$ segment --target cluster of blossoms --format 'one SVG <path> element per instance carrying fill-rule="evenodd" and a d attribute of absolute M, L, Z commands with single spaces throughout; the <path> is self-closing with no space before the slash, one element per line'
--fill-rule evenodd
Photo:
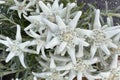
<path fill-rule="evenodd" d="M 85 77 L 89 80 L 101 79 L 102 80 L 120 80 L 120 64 L 118 61 L 120 50 L 119 46 L 120 46 L 119 42 L 120 36 L 120 26 L 113 26 L 111 23 L 109 18 L 107 18 L 107 23 L 106 25 L 102 25 L 100 21 L 100 11 L 99 9 L 95 9 L 94 16 L 94 21 L 92 25 L 93 27 L 90 29 L 85 29 L 80 25 L 78 25 L 79 20 L 82 15 L 82 11 L 78 11 L 72 12 L 71 10 L 77 6 L 77 4 L 75 3 L 68 3 L 66 7 L 61 3 L 59 3 L 59 0 L 50 0 L 46 3 L 43 2 L 45 1 L 39 0 L 24 0 L 21 2 L 14 0 L 15 4 L 16 5 L 9 8 L 12 10 L 16 10 L 20 19 L 23 18 L 29 22 L 30 24 L 24 28 L 25 33 L 32 38 L 28 41 L 22 41 L 21 31 L 21 27 L 20 24 L 17 24 L 16 39 L 14 40 L 8 37 L 4 39 L 0 39 L 0 43 L 6 46 L 8 48 L 5 50 L 9 52 L 7 57 L 5 61 L 6 63 L 10 61 L 13 57 L 18 56 L 19 59 L 22 66 L 26 69 L 28 68 L 27 64 L 24 59 L 25 59 L 24 55 L 27 53 L 39 55 L 40 57 L 39 61 L 41 69 L 41 72 L 39 72 L 31 71 L 31 75 L 34 75 L 33 80 L 43 79 L 48 80 L 74 80 L 75 76 L 78 80 L 82 80 L 83 77 Z M 106 65 L 104 66 L 110 69 L 106 71 L 104 71 L 100 70 L 96 68 L 97 64 L 101 64 Z M 104 62 L 110 57 L 112 57 L 112 61 L 108 64 Z M 35 6 L 35 10 L 31 9 L 32 6 Z M 35 47 L 33 49 L 29 48 L 31 47 Z M 100 72 L 96 74 L 93 74 L 97 72 Z"/>

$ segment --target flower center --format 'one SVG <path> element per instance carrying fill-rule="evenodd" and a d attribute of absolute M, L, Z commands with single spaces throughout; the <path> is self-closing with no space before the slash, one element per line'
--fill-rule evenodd
<path fill-rule="evenodd" d="M 22 52 L 22 51 L 17 45 L 13 45 L 11 48 L 11 51 L 16 52 L 15 55 L 20 55 L 18 54 Z"/>
<path fill-rule="evenodd" d="M 18 8 L 18 10 L 23 10 L 24 8 L 24 6 L 23 5 L 19 5 Z"/>
<path fill-rule="evenodd" d="M 73 40 L 76 35 L 76 33 L 72 30 L 66 29 L 68 30 L 61 31 L 59 34 L 60 41 L 63 42 L 63 41 L 68 43 L 69 47 L 70 45 L 73 46 L 74 45 Z"/>
<path fill-rule="evenodd" d="M 89 64 L 88 66 L 82 59 L 78 59 L 80 60 L 77 60 L 77 64 L 75 65 L 74 66 L 74 70 L 77 71 L 83 72 L 87 70 L 89 68 Z"/>
<path fill-rule="evenodd" d="M 21 53 L 19 52 L 23 52 L 22 51 L 18 45 L 20 44 L 18 42 L 14 42 L 14 43 L 11 47 L 11 51 Z M 16 55 L 17 55 L 17 54 L 16 53 Z"/>
<path fill-rule="evenodd" d="M 55 22 L 56 20 L 54 15 L 49 15 L 47 16 L 48 20 L 50 20 L 51 22 Z"/>
<path fill-rule="evenodd" d="M 99 30 L 95 30 L 97 29 L 93 30 L 94 33 L 93 36 L 94 39 L 93 39 L 96 46 L 100 46 L 103 42 L 104 44 L 106 40 L 106 37 L 103 31 Z"/>
<path fill-rule="evenodd" d="M 67 33 L 63 33 L 61 39 L 66 42 L 72 42 L 73 38 L 73 33 L 69 32 L 65 32 Z"/>

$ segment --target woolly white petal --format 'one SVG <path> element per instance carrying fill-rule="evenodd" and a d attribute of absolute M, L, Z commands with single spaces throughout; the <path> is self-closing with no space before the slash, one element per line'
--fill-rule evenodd
<path fill-rule="evenodd" d="M 76 57 L 81 58 L 79 57 L 83 57 L 84 53 L 83 55 L 83 45 L 79 45 L 79 49 L 77 53 Z"/>
<path fill-rule="evenodd" d="M 17 5 L 21 4 L 16 0 L 14 0 L 15 4 Z"/>
<path fill-rule="evenodd" d="M 92 30 L 88 30 L 82 29 L 77 28 L 77 33 L 85 35 L 89 37 L 91 37 L 91 34 L 93 34 L 93 31 Z"/>
<path fill-rule="evenodd" d="M 117 48 L 119 47 L 110 41 L 109 43 L 108 41 L 108 46 L 111 48 Z"/>
<path fill-rule="evenodd" d="M 95 16 L 94 23 L 93 25 L 94 29 L 101 29 L 100 16 L 100 10 L 98 8 L 95 12 Z"/>
<path fill-rule="evenodd" d="M 27 15 L 27 12 L 26 11 L 22 11 L 23 14 Z"/>
<path fill-rule="evenodd" d="M 64 56 L 54 55 L 50 54 L 51 58 L 52 58 L 57 61 L 61 61 L 66 62 L 70 61 L 71 59 Z"/>
<path fill-rule="evenodd" d="M 12 10 L 17 10 L 17 6 L 13 6 L 9 8 Z"/>
<path fill-rule="evenodd" d="M 69 5 L 71 9 L 75 7 L 76 5 L 76 3 L 73 3 L 69 4 L 68 2 L 68 6 Z"/>
<path fill-rule="evenodd" d="M 39 54 L 41 49 L 43 45 L 43 43 L 39 43 L 41 44 L 37 44 L 37 46 L 36 51 L 37 49 L 37 54 Z"/>
<path fill-rule="evenodd" d="M 48 14 L 51 13 L 50 9 L 41 1 L 39 1 L 39 5 L 41 8 L 44 14 Z"/>
<path fill-rule="evenodd" d="M 22 16 L 27 20 L 31 22 L 33 22 L 34 18 L 33 20 L 34 17 L 30 16 L 28 17 L 25 15 Z"/>
<path fill-rule="evenodd" d="M 45 62 L 39 61 L 39 64 L 43 67 L 49 69 L 50 69 L 49 64 L 48 66 Z"/>
<path fill-rule="evenodd" d="M 85 41 L 83 39 L 79 39 L 80 41 L 79 40 L 80 44 L 82 44 L 84 46 L 89 46 L 89 44 Z"/>
<path fill-rule="evenodd" d="M 24 42 L 19 45 L 21 49 L 23 49 L 27 46 L 29 46 L 30 42 L 31 41 L 27 41 L 25 42 Z"/>
<path fill-rule="evenodd" d="M 46 78 L 46 76 L 49 76 L 53 74 L 51 72 L 47 72 L 39 73 L 32 72 L 33 75 L 37 77 Z"/>
<path fill-rule="evenodd" d="M 107 22 L 108 26 L 113 26 L 113 19 L 110 15 L 108 18 L 107 16 Z"/>
<path fill-rule="evenodd" d="M 44 50 L 46 49 L 43 47 L 42 46 L 41 51 L 43 57 L 47 57 Z"/>
<path fill-rule="evenodd" d="M 51 69 L 55 69 L 56 67 L 53 57 L 52 59 L 51 57 L 50 66 Z"/>
<path fill-rule="evenodd" d="M 53 11 L 54 10 L 57 10 L 59 7 L 58 1 L 60 0 L 55 0 L 52 6 Z"/>
<path fill-rule="evenodd" d="M 58 71 L 60 71 L 69 70 L 73 68 L 73 64 L 71 63 L 66 64 L 68 65 L 61 66 L 57 66 L 56 69 Z"/>
<path fill-rule="evenodd" d="M 97 46 L 93 45 L 92 45 L 90 50 L 91 58 L 93 58 L 97 50 Z"/>
<path fill-rule="evenodd" d="M 98 60 L 98 58 L 93 58 L 89 60 L 85 60 L 85 63 L 89 65 L 96 63 Z"/>
<path fill-rule="evenodd" d="M 53 38 L 46 46 L 46 48 L 52 48 L 60 43 L 57 37 Z"/>
<path fill-rule="evenodd" d="M 16 40 L 20 42 L 22 41 L 21 30 L 20 25 L 17 25 L 17 29 L 16 36 Z"/>
<path fill-rule="evenodd" d="M 111 26 L 113 27 L 108 27 L 104 28 L 104 31 L 108 31 L 120 29 L 120 26 Z"/>
<path fill-rule="evenodd" d="M 14 52 L 10 52 L 7 57 L 5 61 L 5 62 L 9 62 L 15 55 L 16 57 L 16 53 Z"/>
<path fill-rule="evenodd" d="M 23 11 L 18 10 L 18 15 L 21 20 L 22 17 L 21 16 L 22 12 Z"/>
<path fill-rule="evenodd" d="M 120 33 L 116 35 L 113 39 L 114 42 L 117 43 L 119 42 L 120 38 Z"/>
<path fill-rule="evenodd" d="M 73 64 L 76 64 L 76 59 L 75 52 L 75 48 L 71 47 L 67 48 L 68 53 L 72 60 Z"/>
<path fill-rule="evenodd" d="M 3 40 L 0 40 L 0 44 L 1 43 L 8 47 L 10 46 L 8 42 Z"/>
<path fill-rule="evenodd" d="M 24 54 L 23 53 L 19 53 L 18 57 L 19 57 L 21 63 L 24 68 L 27 68 L 24 62 Z"/>
<path fill-rule="evenodd" d="M 62 42 L 59 47 L 58 52 L 59 53 L 60 53 L 66 48 L 67 44 L 67 42 Z"/>
<path fill-rule="evenodd" d="M 13 44 L 12 40 L 8 37 L 6 37 L 7 42 L 11 45 L 13 45 Z"/>
<path fill-rule="evenodd" d="M 71 70 L 69 74 L 69 79 L 67 80 L 73 80 L 75 78 L 76 74 L 77 73 L 73 70 Z"/>
<path fill-rule="evenodd" d="M 103 53 L 104 51 L 106 55 L 110 55 L 110 51 L 108 50 L 107 46 L 103 44 L 103 45 L 100 46 L 100 47 L 103 51 Z"/>
<path fill-rule="evenodd" d="M 30 30 L 30 32 L 34 38 L 39 38 L 41 36 L 39 35 L 32 30 Z"/>
<path fill-rule="evenodd" d="M 49 42 L 52 37 L 52 33 L 49 29 L 47 32 L 47 37 L 46 42 Z"/>
<path fill-rule="evenodd" d="M 37 77 L 34 76 L 33 80 L 37 80 Z"/>
<path fill-rule="evenodd" d="M 37 52 L 33 50 L 29 49 L 23 49 L 23 52 L 33 53 L 37 54 Z"/>
<path fill-rule="evenodd" d="M 77 76 L 77 80 L 82 80 L 82 73 L 79 71 L 78 70 Z"/>
<path fill-rule="evenodd" d="M 26 1 L 27 0 L 23 0 L 21 4 L 21 5 L 25 5 Z"/>
<path fill-rule="evenodd" d="M 112 68 L 116 69 L 118 65 L 118 55 L 116 53 L 113 57 L 113 60 L 110 65 L 110 68 Z"/>
<path fill-rule="evenodd" d="M 58 26 L 55 24 L 51 22 L 46 19 L 43 19 L 44 23 L 45 22 L 52 32 L 56 32 L 54 31 L 58 30 Z"/>
<path fill-rule="evenodd" d="M 77 25 L 79 19 L 82 13 L 80 10 L 79 13 L 78 11 L 74 18 L 70 21 L 69 26 L 73 28 L 74 29 Z"/>
<path fill-rule="evenodd" d="M 31 24 L 27 26 L 24 30 L 25 31 L 29 30 L 29 29 L 33 28 L 33 25 Z"/>
<path fill-rule="evenodd" d="M 66 26 L 62 19 L 58 16 L 56 16 L 56 20 L 58 24 L 60 30 L 64 30 L 66 27 Z"/>
<path fill-rule="evenodd" d="M 110 38 L 114 36 L 119 33 L 120 33 L 120 29 L 118 29 L 116 30 L 106 31 L 105 33 L 107 38 Z"/>

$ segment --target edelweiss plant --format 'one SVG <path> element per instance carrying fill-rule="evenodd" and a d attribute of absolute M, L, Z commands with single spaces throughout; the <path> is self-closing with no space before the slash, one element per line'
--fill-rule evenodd
<path fill-rule="evenodd" d="M 93 6 L 87 9 L 86 13 L 83 9 L 83 5 L 77 5 L 75 0 L 21 0 L 23 1 L 15 0 L 7 0 L 5 1 L 0 1 L 0 23 L 1 27 L 0 36 L 0 74 L 3 80 L 4 80 L 4 76 L 14 75 L 6 80 L 120 80 L 120 65 L 119 61 L 120 49 L 120 24 L 114 25 L 114 22 L 112 18 L 117 13 L 111 13 L 112 11 L 105 13 L 99 9 L 93 9 Z M 14 37 L 15 33 L 16 33 L 15 39 L 11 39 Z M 118 17 L 120 16 L 115 16 Z"/>
<path fill-rule="evenodd" d="M 7 57 L 5 61 L 8 62 L 15 56 L 18 56 L 23 67 L 26 68 L 27 68 L 24 62 L 24 52 L 36 53 L 36 51 L 33 51 L 27 48 L 28 46 L 29 48 L 30 41 L 27 41 L 22 43 L 22 39 L 20 31 L 20 27 L 21 26 L 17 25 L 16 40 L 13 40 L 8 37 L 7 36 L 5 40 L 0 40 L 0 44 L 1 43 L 8 47 L 6 50 L 6 51 L 10 51 L 10 52 Z"/>

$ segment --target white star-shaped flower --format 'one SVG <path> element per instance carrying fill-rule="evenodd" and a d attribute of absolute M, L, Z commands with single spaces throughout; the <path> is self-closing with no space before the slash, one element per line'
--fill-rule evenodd
<path fill-rule="evenodd" d="M 24 52 L 35 53 L 37 52 L 32 50 L 31 50 L 27 48 L 29 46 L 30 42 L 31 41 L 22 42 L 21 31 L 20 32 L 20 27 L 21 26 L 17 25 L 16 39 L 17 40 L 13 40 L 7 37 L 6 36 L 6 40 L 0 40 L 0 44 L 1 43 L 8 47 L 6 50 L 7 51 L 9 51 L 10 52 L 7 57 L 5 61 L 8 62 L 13 58 L 13 57 L 18 56 L 23 67 L 26 68 L 27 68 L 24 62 Z"/>
<path fill-rule="evenodd" d="M 23 2 L 20 2 L 16 0 L 14 0 L 15 4 L 15 6 L 10 7 L 10 9 L 15 10 L 17 10 L 19 18 L 21 18 L 21 14 L 23 13 L 23 14 L 27 15 L 27 12 L 25 11 L 33 11 L 27 7 L 26 6 L 26 0 L 23 0 Z"/>
<path fill-rule="evenodd" d="M 48 26 L 50 29 L 52 33 L 53 37 L 50 42 L 47 43 L 46 48 L 52 48 L 56 46 L 57 46 L 58 50 L 57 48 L 57 53 L 60 54 L 67 51 L 71 58 L 74 64 L 76 63 L 75 56 L 75 45 L 79 45 L 80 46 L 79 50 L 80 48 L 82 52 L 83 48 L 83 46 L 89 46 L 89 45 L 87 42 L 86 43 L 84 38 L 79 36 L 78 33 L 79 32 L 80 34 L 80 31 L 83 35 L 82 30 L 83 29 L 76 28 L 77 23 L 82 13 L 80 10 L 76 15 L 69 23 L 69 24 L 66 25 L 63 21 L 59 16 L 56 16 L 56 20 L 57 24 L 51 22 L 46 19 L 44 19 L 44 21 Z"/>
<path fill-rule="evenodd" d="M 38 15 L 28 16 L 28 17 L 24 15 L 24 18 L 28 20 L 30 23 L 25 29 L 24 29 L 27 34 L 30 35 L 30 30 L 33 30 L 35 32 L 40 32 L 38 33 L 42 34 L 42 31 L 46 29 L 46 27 L 42 20 L 44 18 L 42 16 Z"/>
<path fill-rule="evenodd" d="M 32 74 L 36 77 L 41 78 L 47 80 L 65 80 L 64 78 L 64 74 L 65 76 L 68 72 L 69 71 L 62 73 L 58 71 L 56 71 L 55 67 L 56 69 L 56 66 L 55 62 L 53 58 L 51 58 L 50 63 L 50 69 L 48 71 L 39 73 L 32 72 Z"/>
<path fill-rule="evenodd" d="M 117 28 L 120 27 L 120 26 L 116 26 L 106 27 L 106 26 L 105 24 L 102 28 L 99 18 L 100 18 L 100 11 L 101 10 L 97 9 L 95 14 L 95 18 L 93 26 L 93 31 L 92 29 L 93 33 L 91 33 L 90 37 L 92 41 L 91 42 L 91 47 L 90 54 L 91 52 L 91 57 L 94 57 L 95 53 L 96 53 L 97 49 L 101 49 L 106 55 L 110 55 L 111 54 L 109 50 L 109 48 L 117 48 L 117 45 L 114 44 L 111 38 L 120 32 L 120 29 Z"/>
<path fill-rule="evenodd" d="M 52 5 L 48 3 L 46 6 L 42 1 L 39 1 L 39 5 L 43 12 L 43 13 L 40 14 L 45 16 L 44 17 L 48 19 L 53 22 L 55 22 L 55 15 L 57 15 L 61 17 L 61 18 L 65 18 L 66 17 L 67 7 L 63 8 L 63 4 L 60 4 L 59 6 L 59 0 L 54 0 L 53 4 Z M 75 7 L 76 4 L 74 3 L 70 3 L 69 6 L 70 10 L 71 9 L 74 7 Z"/>
<path fill-rule="evenodd" d="M 67 80 L 73 80 L 77 75 L 77 80 L 82 80 L 82 77 L 85 77 L 89 79 L 90 78 L 90 74 L 89 73 L 93 71 L 94 71 L 96 70 L 92 68 L 92 64 L 96 63 L 98 59 L 96 58 L 95 58 L 88 60 L 84 60 L 81 58 L 77 58 L 77 62 L 78 63 L 74 64 L 71 62 L 70 62 L 67 64 L 63 66 L 58 66 L 57 65 L 56 70 L 61 71 L 65 71 L 63 70 L 68 71 L 69 71 L 69 79 Z"/>
<path fill-rule="evenodd" d="M 31 41 L 30 45 L 37 45 L 36 50 L 38 55 L 40 52 L 40 50 L 42 54 L 45 58 L 46 56 L 44 50 L 45 50 L 46 40 L 46 35 L 42 34 L 43 35 L 40 35 L 31 30 L 30 29 L 30 33 L 31 37 L 35 38 Z"/>

